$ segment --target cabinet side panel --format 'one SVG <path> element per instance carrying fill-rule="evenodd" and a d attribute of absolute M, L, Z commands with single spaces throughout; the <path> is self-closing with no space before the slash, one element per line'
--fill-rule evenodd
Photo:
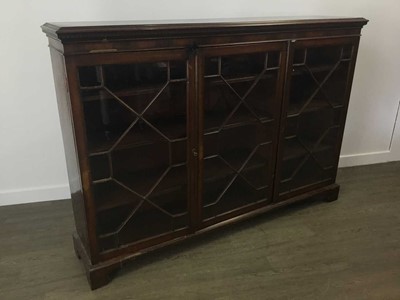
<path fill-rule="evenodd" d="M 85 205 L 84 200 L 81 182 L 81 176 L 79 168 L 73 124 L 71 114 L 71 109 L 68 89 L 67 88 L 64 56 L 54 49 L 50 48 L 51 57 L 58 107 L 64 147 L 67 166 L 68 176 L 72 202 L 76 228 L 78 234 L 85 248 L 87 253 L 90 253 L 89 248 L 87 226 Z"/>

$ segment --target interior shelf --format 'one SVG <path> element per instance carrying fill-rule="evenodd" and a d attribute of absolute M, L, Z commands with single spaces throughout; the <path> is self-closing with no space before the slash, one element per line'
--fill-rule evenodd
<path fill-rule="evenodd" d="M 315 149 L 313 146 L 313 142 L 309 141 L 305 141 L 302 143 L 306 146 L 304 147 L 298 142 L 292 144 L 285 147 L 285 151 L 283 157 L 283 161 L 289 161 L 295 159 L 297 159 L 306 155 L 310 153 L 309 152 L 305 147 L 309 147 L 307 148 L 310 149 L 312 153 L 319 153 L 332 150 L 333 146 L 331 145 L 324 144 L 320 143 Z"/>
<path fill-rule="evenodd" d="M 240 168 L 243 165 L 250 153 L 250 151 L 243 149 L 234 149 L 230 151 L 222 153 L 219 155 L 214 155 L 204 158 L 204 170 L 205 168 L 204 182 L 208 184 L 211 182 L 220 180 L 229 177 L 229 178 L 233 177 Z M 260 155 L 256 153 L 254 153 L 243 169 L 243 171 L 248 171 L 259 170 L 266 167 L 266 159 Z M 226 164 L 224 160 L 227 162 Z"/>
<path fill-rule="evenodd" d="M 175 217 L 170 217 L 155 209 L 151 208 L 149 204 L 145 204 L 125 225 L 120 232 L 112 231 L 112 230 L 99 235 L 99 239 L 102 251 L 106 251 L 115 248 L 148 239 L 150 237 L 159 236 L 187 228 L 188 220 L 188 213 Z M 118 228 L 118 225 L 114 226 Z"/>
<path fill-rule="evenodd" d="M 203 192 L 203 219 L 208 220 L 231 212 L 250 205 L 267 200 L 267 187 L 257 190 L 252 189 L 241 177 L 237 177 L 234 182 L 230 185 L 229 189 L 225 192 L 218 202 L 217 201 L 220 194 L 224 189 L 228 182 L 216 182 L 207 185 Z"/>
<path fill-rule="evenodd" d="M 208 84 L 213 85 L 225 84 L 225 81 L 231 84 L 246 82 L 254 82 L 259 76 L 259 74 L 251 76 L 235 77 L 229 78 L 229 77 L 222 79 L 220 75 L 207 75 L 203 77 L 208 80 L 207 82 Z M 276 78 L 276 73 L 271 71 L 275 71 L 279 69 L 280 68 L 271 68 L 263 74 L 260 78 L 260 80 L 270 79 L 272 78 Z"/>
<path fill-rule="evenodd" d="M 333 105 L 329 104 L 326 100 L 314 99 L 304 108 L 304 110 L 300 113 L 304 114 L 311 113 L 321 110 L 330 109 L 338 109 L 343 108 L 343 105 Z M 305 102 L 298 102 L 292 101 L 289 105 L 288 113 L 287 117 L 289 118 L 291 117 L 295 117 L 299 115 L 302 108 L 304 106 Z"/>
<path fill-rule="evenodd" d="M 125 149 L 164 142 L 173 141 L 186 140 L 186 120 L 184 116 L 176 116 L 173 118 L 163 119 L 159 119 L 156 121 L 151 121 L 152 125 L 162 133 L 160 134 L 143 121 L 139 120 L 118 144 L 117 149 Z M 93 154 L 108 151 L 116 142 L 120 136 L 124 133 L 125 130 L 110 132 L 99 132 L 88 134 L 88 145 L 90 154 Z"/>
<path fill-rule="evenodd" d="M 297 76 L 306 74 L 310 74 L 309 73 L 310 70 L 313 74 L 324 72 L 329 72 L 333 70 L 335 66 L 336 65 L 329 64 L 323 65 L 325 64 L 319 64 L 315 66 L 311 66 L 307 65 L 307 67 L 303 64 L 297 64 L 293 66 L 293 69 L 291 75 L 293 76 Z"/>
<path fill-rule="evenodd" d="M 147 170 L 139 172 L 131 172 L 116 176 L 116 180 L 128 188 L 122 186 L 118 183 L 111 179 L 105 182 L 95 184 L 95 188 L 98 187 L 99 191 L 96 195 L 96 204 L 98 212 L 113 209 L 113 208 L 129 204 L 134 204 L 140 202 L 142 198 L 128 190 L 130 189 L 142 196 L 146 195 L 161 177 L 166 170 L 166 168 L 159 168 L 157 169 Z M 182 166 L 180 172 L 174 172 L 173 178 L 165 176 L 163 180 L 167 180 L 170 181 L 166 184 L 162 182 L 157 186 L 162 188 L 155 188 L 153 192 L 149 195 L 149 199 L 157 199 L 164 202 L 164 198 L 168 200 L 168 196 L 176 195 L 180 191 L 186 192 L 187 183 L 186 167 Z M 111 188 L 106 188 L 108 184 Z M 104 188 L 101 187 L 103 184 Z"/>
<path fill-rule="evenodd" d="M 246 126 L 260 122 L 264 124 L 269 123 L 273 123 L 274 119 L 270 117 L 264 117 L 256 116 L 248 112 L 241 111 L 237 110 L 235 113 L 222 128 L 224 129 L 241 127 Z M 220 130 L 221 126 L 225 121 L 228 116 L 228 114 L 221 112 L 216 111 L 212 112 L 205 112 L 204 117 L 204 133 L 212 133 Z"/>
<path fill-rule="evenodd" d="M 115 91 L 111 90 L 111 92 L 119 98 L 123 100 L 135 96 L 140 96 L 148 94 L 154 95 L 162 89 L 163 85 L 142 85 L 132 88 L 128 88 L 116 90 Z M 114 96 L 107 92 L 105 90 L 102 86 L 95 86 L 93 87 L 81 87 L 82 93 L 82 98 L 81 96 L 82 101 L 86 102 L 104 100 L 115 100 Z M 104 89 L 104 93 L 101 93 L 101 97 L 98 92 Z"/>
<path fill-rule="evenodd" d="M 94 184 L 96 211 L 100 212 L 127 205 L 134 205 L 139 204 L 140 198 L 132 194 L 127 190 L 122 187 L 117 183 L 111 180 L 106 182 L 98 183 Z"/>

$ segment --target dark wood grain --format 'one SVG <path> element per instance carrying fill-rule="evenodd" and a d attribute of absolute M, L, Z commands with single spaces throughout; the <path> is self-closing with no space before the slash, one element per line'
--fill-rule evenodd
<path fill-rule="evenodd" d="M 254 32 L 264 32 L 293 30 L 298 31 L 302 30 L 325 29 L 329 29 L 341 27 L 359 27 L 366 24 L 367 20 L 363 18 L 334 18 L 306 17 L 297 19 L 291 18 L 259 18 L 191 20 L 172 21 L 151 21 L 143 22 L 139 21 L 125 22 L 95 22 L 47 23 L 43 25 L 42 30 L 50 37 L 56 38 L 64 42 L 72 42 L 80 40 L 88 41 L 99 40 L 111 40 L 124 38 L 153 37 L 174 37 L 206 34 L 211 35 L 220 34 L 224 35 L 229 34 L 248 34 Z"/>

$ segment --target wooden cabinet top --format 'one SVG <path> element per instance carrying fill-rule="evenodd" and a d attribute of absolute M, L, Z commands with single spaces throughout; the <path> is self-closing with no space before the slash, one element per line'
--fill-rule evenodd
<path fill-rule="evenodd" d="M 71 43 L 81 41 L 102 41 L 128 39 L 147 38 L 186 37 L 225 34 L 239 34 L 262 33 L 313 30 L 342 29 L 340 28 L 356 28 L 360 29 L 369 21 L 363 18 L 305 17 L 292 17 L 274 18 L 269 17 L 265 18 L 244 18 L 222 19 L 184 20 L 142 21 L 87 22 L 46 23 L 41 27 L 48 37 L 59 40 L 63 43 Z"/>

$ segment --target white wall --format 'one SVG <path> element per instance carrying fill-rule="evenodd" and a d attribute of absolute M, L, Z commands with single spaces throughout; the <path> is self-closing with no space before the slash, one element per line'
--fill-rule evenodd
<path fill-rule="evenodd" d="M 372 21 L 364 28 L 343 146 L 341 165 L 365 164 L 400 159 L 400 124 L 395 132 L 395 138 L 390 149 L 399 97 L 400 61 L 398 57 L 400 46 L 398 35 L 400 28 L 397 15 L 400 10 L 400 1 L 396 0 L 324 0 L 283 0 L 279 1 L 265 0 L 205 0 L 199 1 L 159 0 L 135 1 L 73 0 L 67 1 L 45 0 L 40 1 L 18 0 L 3 0 L 0 14 L 0 205 L 67 198 L 69 194 L 61 135 L 58 117 L 47 41 L 39 26 L 48 21 L 117 20 L 144 19 L 179 19 L 225 17 L 318 15 L 335 16 L 364 16 Z"/>

